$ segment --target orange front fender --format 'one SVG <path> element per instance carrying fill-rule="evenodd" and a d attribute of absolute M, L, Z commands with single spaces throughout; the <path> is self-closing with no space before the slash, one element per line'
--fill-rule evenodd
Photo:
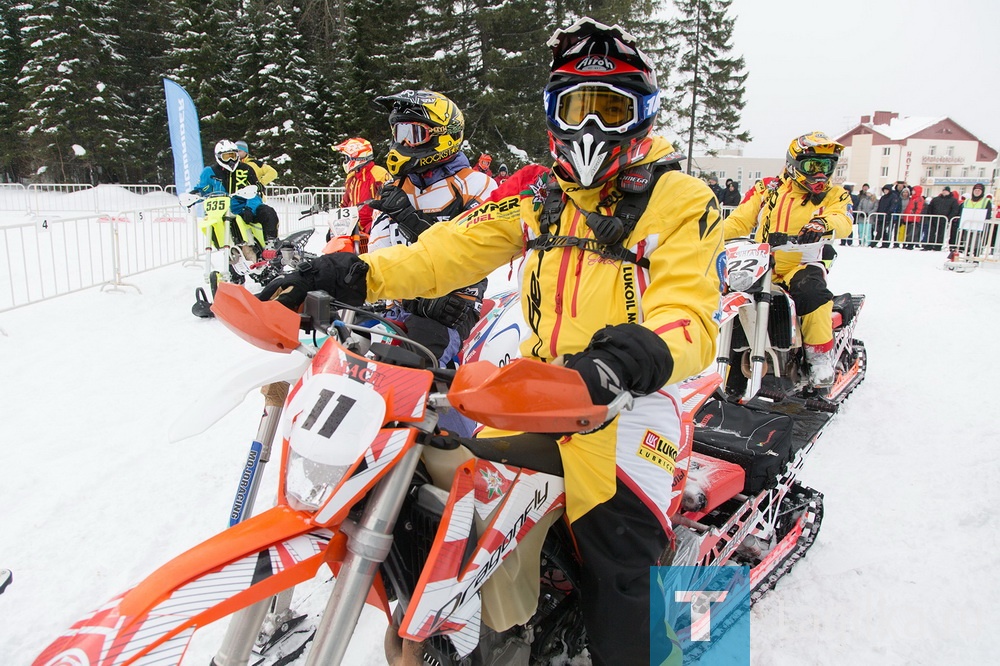
<path fill-rule="evenodd" d="M 173 559 L 136 586 L 80 621 L 47 648 L 33 663 L 40 666 L 86 655 L 93 666 L 133 663 L 141 657 L 157 656 L 165 659 L 164 664 L 179 663 L 194 630 L 313 577 L 323 561 L 338 562 L 344 557 L 346 538 L 339 534 L 330 539 L 328 532 L 316 529 L 307 513 L 295 511 L 286 506 L 278 506 L 233 527 Z"/>

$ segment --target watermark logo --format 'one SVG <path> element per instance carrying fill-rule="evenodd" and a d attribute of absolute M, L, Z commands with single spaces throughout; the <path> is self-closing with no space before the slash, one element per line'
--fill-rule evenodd
<path fill-rule="evenodd" d="M 651 568 L 650 649 L 650 664 L 675 666 L 701 664 L 725 664 L 729 666 L 750 666 L 750 568 L 745 566 L 696 567 L 692 566 L 668 566 Z"/>

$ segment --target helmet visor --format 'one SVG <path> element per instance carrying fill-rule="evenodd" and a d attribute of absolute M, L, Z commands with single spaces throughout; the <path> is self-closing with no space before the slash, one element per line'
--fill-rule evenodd
<path fill-rule="evenodd" d="M 582 128 L 587 121 L 592 120 L 606 132 L 625 132 L 642 122 L 647 116 L 645 110 L 649 102 L 655 102 L 656 93 L 647 99 L 630 91 L 614 87 L 605 83 L 594 82 L 578 84 L 564 89 L 552 96 L 547 93 L 547 103 L 550 118 L 563 130 L 577 130 Z"/>
<path fill-rule="evenodd" d="M 800 168 L 803 173 L 809 175 L 823 174 L 828 175 L 832 174 L 836 166 L 837 160 L 829 158 L 811 157 L 800 161 Z"/>
<path fill-rule="evenodd" d="M 431 128 L 427 125 L 421 123 L 411 122 L 397 122 L 392 128 L 394 141 L 408 147 L 418 146 L 427 143 L 431 138 Z"/>

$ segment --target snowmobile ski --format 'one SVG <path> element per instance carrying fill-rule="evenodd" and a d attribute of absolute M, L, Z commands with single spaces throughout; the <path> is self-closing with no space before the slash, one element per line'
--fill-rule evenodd
<path fill-rule="evenodd" d="M 12 572 L 8 569 L 2 569 L 0 572 L 0 595 L 11 584 L 13 579 Z"/>

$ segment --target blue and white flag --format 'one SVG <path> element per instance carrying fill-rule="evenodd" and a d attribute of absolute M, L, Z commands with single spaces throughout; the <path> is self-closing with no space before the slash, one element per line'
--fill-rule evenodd
<path fill-rule="evenodd" d="M 183 88 L 174 81 L 164 78 L 164 83 L 170 139 L 174 162 L 175 183 L 178 194 L 189 192 L 197 184 L 201 172 L 204 166 L 200 134 L 199 120 L 193 100 Z"/>

